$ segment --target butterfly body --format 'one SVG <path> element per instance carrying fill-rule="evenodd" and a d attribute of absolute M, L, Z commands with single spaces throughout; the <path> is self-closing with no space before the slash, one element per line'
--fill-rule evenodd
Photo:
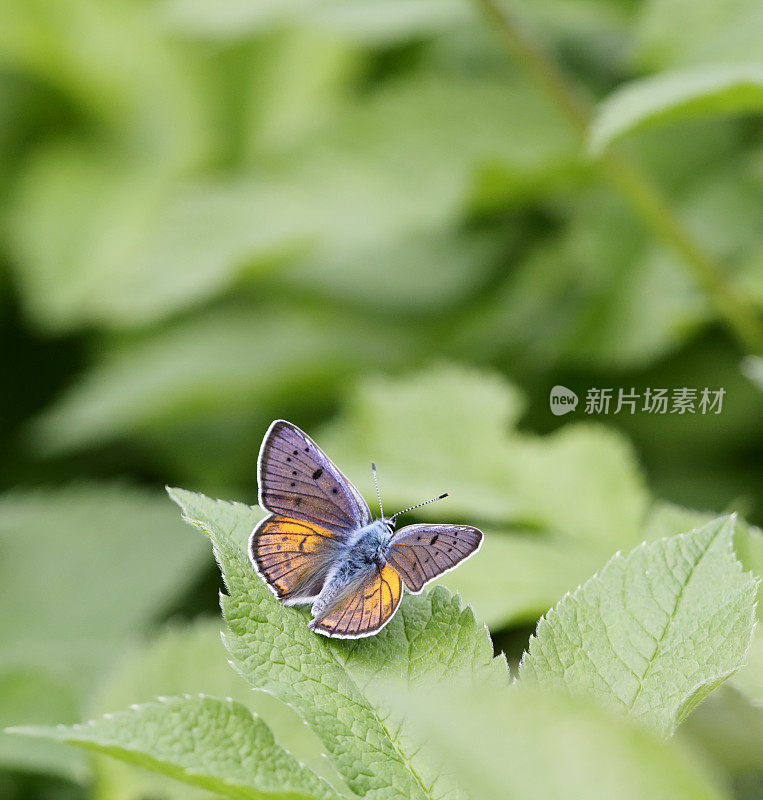
<path fill-rule="evenodd" d="M 372 564 L 376 564 L 381 567 L 386 561 L 389 546 L 394 533 L 394 523 L 387 519 L 381 518 L 360 529 L 349 539 L 347 546 L 347 562 L 353 568 L 367 567 Z"/>
<path fill-rule="evenodd" d="M 452 568 L 479 549 L 483 533 L 468 525 L 411 525 L 395 532 L 395 516 L 373 519 L 367 504 L 352 484 L 304 432 L 282 419 L 272 423 L 263 441 L 258 464 L 260 505 L 271 513 L 254 528 L 248 545 L 253 566 L 277 597 L 287 605 L 312 603 L 311 629 L 330 637 L 357 638 L 377 633 L 394 615 L 405 589 L 418 594 L 427 582 Z"/>
<path fill-rule="evenodd" d="M 337 556 L 337 565 L 327 576 L 319 596 L 315 600 L 311 609 L 314 617 L 319 617 L 323 609 L 329 607 L 333 599 L 339 596 L 349 587 L 354 585 L 372 569 L 380 570 L 386 566 L 390 543 L 395 527 L 389 520 L 382 518 L 357 531 Z"/>

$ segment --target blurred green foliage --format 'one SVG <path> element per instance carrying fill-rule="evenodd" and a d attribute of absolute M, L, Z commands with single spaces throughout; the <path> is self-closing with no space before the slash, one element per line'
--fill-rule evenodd
<path fill-rule="evenodd" d="M 733 517 L 720 518 L 690 532 L 638 547 L 626 557 L 615 556 L 579 590 L 563 598 L 541 621 L 520 666 L 518 683 L 511 685 L 504 654 L 495 657 L 488 630 L 442 586 L 407 600 L 380 634 L 353 642 L 316 636 L 306 627 L 307 612 L 282 605 L 253 571 L 241 541 L 260 515 L 259 509 L 175 488 L 168 492 L 183 510 L 183 518 L 209 536 L 226 585 L 220 601 L 227 626 L 222 638 L 233 668 L 255 689 L 267 692 L 275 701 L 253 722 L 250 701 L 185 693 L 110 712 L 81 725 L 16 729 L 20 733 L 68 742 L 224 796 L 257 800 L 287 796 L 296 800 L 326 797 L 413 798 L 420 800 L 515 796 L 541 798 L 558 795 L 563 784 L 569 797 L 724 797 L 721 782 L 685 748 L 663 740 L 703 698 L 744 664 L 754 629 L 756 581 L 732 554 Z M 126 664 L 105 695 L 110 702 L 122 692 L 144 697 L 151 687 L 204 684 L 239 694 L 240 682 L 220 673 L 220 661 L 202 650 L 208 629 L 199 623 L 186 631 L 170 630 Z M 282 702 L 306 721 L 336 772 L 330 785 L 275 746 L 266 722 L 271 716 L 279 726 L 278 742 L 290 749 L 295 727 L 285 727 Z M 721 709 L 759 727 L 760 709 L 728 702 Z M 126 773 L 121 796 L 138 796 L 141 790 L 163 793 L 161 784 L 138 784 Z M 528 709 L 542 699 L 536 714 L 520 711 L 525 696 Z M 108 768 L 113 791 L 121 773 Z M 736 751 L 734 766 L 746 763 Z"/>
<path fill-rule="evenodd" d="M 506 49 L 499 30 L 470 0 L 0 0 L 0 335 L 4 356 L 0 481 L 0 724 L 72 722 L 84 716 L 125 666 L 124 648 L 155 639 L 158 622 L 216 612 L 217 579 L 203 542 L 182 528 L 158 490 L 165 483 L 254 503 L 258 444 L 271 418 L 288 417 L 314 435 L 368 495 L 370 458 L 376 459 L 388 507 L 448 489 L 450 503 L 430 511 L 482 525 L 489 534 L 483 555 L 448 576 L 515 661 L 537 616 L 603 565 L 615 550 L 687 529 L 685 512 L 656 498 L 706 512 L 738 510 L 752 523 L 763 523 L 760 342 L 750 321 L 763 307 L 763 140 L 761 136 L 763 13 L 759 0 L 548 0 L 507 4 L 528 36 L 592 107 L 590 129 L 580 130 L 538 80 L 526 53 Z M 45 743 L 0 737 L 0 792 L 11 798 L 130 800 L 174 791 Z M 763 770 L 741 747 L 718 747 L 711 725 L 760 731 L 760 646 L 736 685 L 691 716 L 684 736 L 711 759 L 740 797 L 755 797 Z M 552 417 L 547 392 L 559 383 L 584 396 L 589 387 L 725 387 L 720 416 L 626 415 Z M 155 692 L 224 691 L 178 674 L 114 705 L 147 700 Z M 761 571 L 760 541 L 754 531 L 736 547 L 746 567 Z M 681 230 L 714 270 L 711 282 L 674 239 Z M 621 157 L 635 172 L 635 185 L 610 166 Z M 669 213 L 650 217 L 659 196 Z"/>

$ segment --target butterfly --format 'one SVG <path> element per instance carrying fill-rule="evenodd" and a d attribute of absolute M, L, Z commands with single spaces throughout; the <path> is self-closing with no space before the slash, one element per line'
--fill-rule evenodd
<path fill-rule="evenodd" d="M 309 628 L 328 637 L 359 638 L 376 634 L 391 620 L 399 605 L 405 588 L 416 595 L 429 582 L 477 552 L 484 534 L 472 526 L 449 524 L 413 524 L 396 531 L 396 517 L 448 495 L 442 495 L 385 518 L 373 463 L 372 466 L 381 516 L 375 520 L 361 494 L 306 433 L 284 419 L 272 422 L 263 440 L 258 460 L 259 505 L 270 514 L 256 525 L 249 539 L 249 553 L 253 566 L 279 600 L 288 605 L 312 604 Z"/>

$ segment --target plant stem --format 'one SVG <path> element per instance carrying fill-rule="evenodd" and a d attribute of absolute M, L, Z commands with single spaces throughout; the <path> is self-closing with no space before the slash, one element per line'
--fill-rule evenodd
<path fill-rule="evenodd" d="M 763 325 L 753 305 L 729 286 L 721 270 L 714 260 L 693 238 L 671 207 L 667 199 L 656 184 L 619 150 L 611 146 L 600 157 L 600 165 L 646 226 L 678 255 L 681 262 L 711 301 L 720 317 L 745 350 L 763 356 Z M 554 101 L 584 140 L 593 117 L 593 107 L 569 81 L 556 64 L 526 33 L 510 13 L 495 0 L 475 0 L 511 50 L 536 82 Z"/>

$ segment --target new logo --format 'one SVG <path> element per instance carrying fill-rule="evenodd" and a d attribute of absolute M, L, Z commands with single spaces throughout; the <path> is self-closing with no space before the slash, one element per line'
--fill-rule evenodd
<path fill-rule="evenodd" d="M 578 403 L 578 397 L 573 391 L 561 385 L 556 385 L 551 389 L 549 401 L 551 412 L 557 416 L 563 415 L 575 410 Z"/>

